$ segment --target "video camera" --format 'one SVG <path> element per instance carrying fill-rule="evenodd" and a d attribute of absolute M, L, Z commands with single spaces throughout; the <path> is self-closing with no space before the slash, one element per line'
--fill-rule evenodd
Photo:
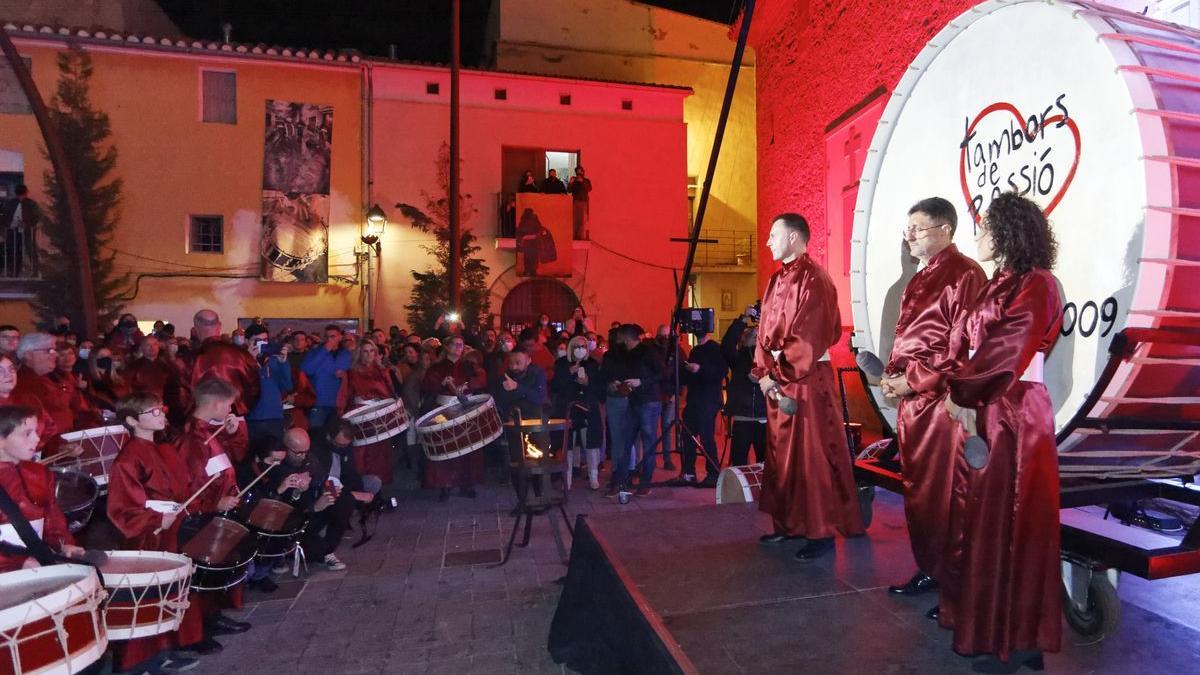
<path fill-rule="evenodd" d="M 676 318 L 680 332 L 701 335 L 714 332 L 716 327 L 715 318 L 715 310 L 711 308 L 682 308 L 677 311 Z"/>

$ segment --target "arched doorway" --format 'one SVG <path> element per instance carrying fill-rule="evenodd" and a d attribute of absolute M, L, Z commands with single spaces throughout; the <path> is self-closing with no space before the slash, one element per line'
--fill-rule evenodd
<path fill-rule="evenodd" d="M 558 280 L 539 278 L 525 280 L 510 290 L 503 300 L 501 311 L 501 324 L 504 329 L 511 330 L 519 324 L 532 325 L 542 313 L 548 314 L 553 322 L 560 324 L 570 317 L 575 307 L 580 304 L 576 295 L 570 287 Z"/>

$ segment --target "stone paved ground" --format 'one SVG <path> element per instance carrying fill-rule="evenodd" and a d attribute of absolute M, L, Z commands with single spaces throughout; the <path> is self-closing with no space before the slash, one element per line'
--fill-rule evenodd
<path fill-rule="evenodd" d="M 511 561 L 501 569 L 480 565 L 447 566 L 446 553 L 502 549 L 514 520 L 507 514 L 516 502 L 512 488 L 488 482 L 474 500 L 456 496 L 442 504 L 405 474 L 400 509 L 382 516 L 373 539 L 357 550 L 350 547 L 360 533 L 353 531 L 338 553 L 349 569 L 331 573 L 315 565 L 297 581 L 283 581 L 275 594 L 248 593 L 246 610 L 235 615 L 255 625 L 247 634 L 221 637 L 222 653 L 203 658 L 195 673 L 314 674 L 435 673 L 560 673 L 565 671 L 550 658 L 545 644 L 561 587 L 554 582 L 566 573 L 545 516 L 536 519 L 529 548 L 515 548 Z M 713 490 L 663 488 L 623 506 L 590 491 L 585 481 L 575 483 L 568 509 L 570 515 L 664 508 L 713 503 Z M 669 478 L 675 472 L 659 472 L 659 479 Z"/>

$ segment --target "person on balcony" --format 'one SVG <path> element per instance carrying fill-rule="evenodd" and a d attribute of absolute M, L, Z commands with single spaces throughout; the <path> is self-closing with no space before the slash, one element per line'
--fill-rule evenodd
<path fill-rule="evenodd" d="M 18 278 L 22 277 L 28 272 L 31 276 L 36 275 L 37 261 L 37 253 L 35 243 L 35 229 L 40 221 L 40 206 L 28 196 L 28 188 L 22 184 L 15 188 L 15 198 L 6 201 L 0 214 L 0 227 L 4 241 L 3 251 L 4 263 L 3 268 L 9 277 Z M 25 269 L 26 257 L 30 265 L 30 270 Z"/>
<path fill-rule="evenodd" d="M 555 169 L 550 169 L 546 178 L 543 182 L 541 192 L 545 194 L 567 194 L 567 188 L 558 177 Z"/>
<path fill-rule="evenodd" d="M 574 238 L 578 240 L 589 240 L 588 224 L 589 220 L 589 194 L 592 190 L 592 181 L 585 176 L 585 169 L 581 166 L 577 166 L 574 174 L 570 179 L 568 185 L 568 192 L 573 196 L 573 224 Z"/>
<path fill-rule="evenodd" d="M 524 173 L 518 187 L 517 192 L 524 193 L 536 193 L 541 191 L 535 179 L 533 171 L 527 169 Z"/>

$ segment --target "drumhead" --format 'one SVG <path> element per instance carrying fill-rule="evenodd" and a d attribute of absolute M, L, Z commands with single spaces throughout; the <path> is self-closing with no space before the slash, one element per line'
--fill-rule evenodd
<path fill-rule="evenodd" d="M 1159 275 L 1147 271 L 1138 259 L 1155 246 L 1146 229 L 1147 184 L 1171 182 L 1145 155 L 1164 154 L 1162 124 L 1130 113 L 1133 109 L 1156 107 L 1139 79 L 1122 76 L 1117 67 L 1135 60 L 1124 43 L 1098 37 L 1115 29 L 1074 2 L 986 1 L 955 19 L 922 50 L 895 90 L 876 131 L 864 169 L 854 222 L 851 281 L 856 347 L 874 352 L 886 362 L 891 349 L 901 294 L 918 267 L 904 248 L 902 232 L 909 208 L 920 199 L 937 195 L 951 200 L 960 215 L 955 242 L 965 255 L 976 256 L 972 208 L 984 213 L 993 196 L 1016 188 L 1046 209 L 1060 247 L 1055 272 L 1064 303 L 1064 330 L 1045 363 L 1045 382 L 1056 410 L 1056 427 L 1061 429 L 1084 403 L 1106 363 L 1109 343 L 1123 327 L 1147 325 L 1148 315 L 1129 311 L 1163 284 Z M 893 427 L 896 414 L 875 386 L 871 391 Z"/>
<path fill-rule="evenodd" d="M 0 596 L 0 631 L 20 626 L 30 620 L 43 617 L 68 606 L 82 596 L 99 588 L 96 576 L 90 567 L 76 564 L 62 564 L 0 573 L 0 587 L 5 591 Z"/>
<path fill-rule="evenodd" d="M 463 418 L 471 417 L 482 413 L 483 408 L 494 405 L 491 395 L 475 395 L 469 397 L 465 406 L 456 400 L 434 409 L 424 415 L 417 421 L 418 431 L 438 429 L 456 422 Z"/>
<path fill-rule="evenodd" d="M 190 570 L 192 561 L 185 556 L 173 553 L 156 551 L 107 551 L 108 560 L 99 567 L 107 586 L 117 585 L 119 579 L 125 579 L 124 583 L 134 583 L 144 575 L 147 579 L 155 575 L 159 575 L 159 584 L 167 580 L 162 577 L 164 573 L 172 572 L 176 576 L 185 577 Z"/>

